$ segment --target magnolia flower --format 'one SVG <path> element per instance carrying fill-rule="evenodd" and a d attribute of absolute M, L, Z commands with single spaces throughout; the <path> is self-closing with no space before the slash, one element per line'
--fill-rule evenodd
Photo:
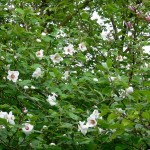
<path fill-rule="evenodd" d="M 41 40 L 40 39 L 36 39 L 37 42 L 41 42 Z"/>
<path fill-rule="evenodd" d="M 49 95 L 47 101 L 47 103 L 48 101 L 50 105 L 53 106 L 57 104 L 56 101 L 56 97 L 58 96 L 54 93 L 51 94 L 53 95 Z"/>
<path fill-rule="evenodd" d="M 65 71 L 65 73 L 63 75 L 62 79 L 67 80 L 69 76 L 69 71 Z"/>
<path fill-rule="evenodd" d="M 0 114 L 0 118 L 3 118 L 7 120 L 7 122 L 9 122 L 11 124 L 15 124 L 14 120 L 15 118 L 13 114 L 12 115 L 12 110 L 10 113 L 9 111 L 9 115 L 7 112 L 2 112 L 1 110 Z"/>
<path fill-rule="evenodd" d="M 86 46 L 83 42 L 79 44 L 79 49 L 83 52 L 87 50 Z"/>
<path fill-rule="evenodd" d="M 15 124 L 14 120 L 15 118 L 13 114 L 12 115 L 12 111 L 8 113 L 10 114 L 7 115 L 7 120 L 10 124 L 14 125 Z"/>
<path fill-rule="evenodd" d="M 7 79 L 9 80 L 13 80 L 11 81 L 16 82 L 18 78 L 19 74 L 19 72 L 17 71 L 10 71 L 9 69 Z"/>
<path fill-rule="evenodd" d="M 36 57 L 37 57 L 41 60 L 43 57 L 43 50 L 41 48 L 41 50 L 36 52 Z"/>
<path fill-rule="evenodd" d="M 78 131 L 81 131 L 82 134 L 86 135 L 87 132 L 89 127 L 87 124 L 85 126 L 85 121 L 82 122 L 80 121 L 79 120 Z"/>
<path fill-rule="evenodd" d="M 63 61 L 63 58 L 57 53 L 53 55 L 50 55 L 50 57 L 54 64 L 57 63 L 61 63 L 59 62 Z"/>
<path fill-rule="evenodd" d="M 99 118 L 99 114 L 100 114 L 96 108 L 90 116 L 92 118 L 98 119 Z"/>
<path fill-rule="evenodd" d="M 116 57 L 116 60 L 119 61 L 123 61 L 123 57 L 120 55 Z"/>
<path fill-rule="evenodd" d="M 30 123 L 25 123 L 23 128 L 22 129 L 23 132 L 27 135 L 28 135 L 32 132 L 33 128 L 33 125 L 29 124 Z"/>
<path fill-rule="evenodd" d="M 38 78 L 41 77 L 42 73 L 41 69 L 39 68 L 35 68 L 37 69 L 33 72 L 32 77 Z"/>
<path fill-rule="evenodd" d="M 69 44 L 71 45 L 69 45 L 66 47 L 64 47 L 64 54 L 69 55 L 67 54 L 72 55 L 73 55 L 73 54 L 75 51 L 73 47 L 73 45 Z"/>
<path fill-rule="evenodd" d="M 94 115 L 91 115 L 91 116 L 87 118 L 87 125 L 90 127 L 94 127 L 98 124 L 97 123 L 96 119 Z"/>
<path fill-rule="evenodd" d="M 134 89 L 133 91 L 133 87 L 129 86 L 131 87 L 129 87 L 125 90 L 126 92 L 126 94 L 130 94 L 133 93 Z"/>

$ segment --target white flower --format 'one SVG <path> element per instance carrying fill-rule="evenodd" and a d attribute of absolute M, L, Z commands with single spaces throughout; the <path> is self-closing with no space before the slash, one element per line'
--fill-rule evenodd
<path fill-rule="evenodd" d="M 83 42 L 79 44 L 79 49 L 83 52 L 87 50 L 86 46 Z"/>
<path fill-rule="evenodd" d="M 18 78 L 19 74 L 19 72 L 17 71 L 10 71 L 9 69 L 7 79 L 9 80 L 13 80 L 11 81 L 16 82 Z"/>
<path fill-rule="evenodd" d="M 46 33 L 44 32 L 41 33 L 42 36 L 46 36 Z"/>
<path fill-rule="evenodd" d="M 54 64 L 57 63 L 59 63 L 64 59 L 57 53 L 53 55 L 50 55 L 50 57 Z"/>
<path fill-rule="evenodd" d="M 78 131 L 81 131 L 82 134 L 86 135 L 87 132 L 89 127 L 87 124 L 85 126 L 85 120 L 84 122 L 80 121 L 79 120 Z"/>
<path fill-rule="evenodd" d="M 25 90 L 29 88 L 28 86 L 24 86 L 24 88 Z"/>
<path fill-rule="evenodd" d="M 36 39 L 37 42 L 41 42 L 41 40 L 40 39 Z"/>
<path fill-rule="evenodd" d="M 37 57 L 41 60 L 43 57 L 43 50 L 41 48 L 41 50 L 36 52 L 36 57 Z"/>
<path fill-rule="evenodd" d="M 48 95 L 47 103 L 48 101 L 50 105 L 53 106 L 57 104 L 56 101 L 56 97 L 58 96 L 54 93 L 51 94 L 53 95 Z"/>
<path fill-rule="evenodd" d="M 75 51 L 73 47 L 74 46 L 70 44 L 66 47 L 64 47 L 64 54 L 69 55 L 67 54 L 72 55 L 73 55 L 73 54 Z"/>
<path fill-rule="evenodd" d="M 9 115 L 7 112 L 2 112 L 1 110 L 0 114 L 0 118 L 3 118 L 7 120 L 7 122 L 9 122 L 11 124 L 15 124 L 14 120 L 15 118 L 13 114 L 12 115 L 12 110 L 10 113 L 9 111 Z"/>
<path fill-rule="evenodd" d="M 97 78 L 93 78 L 93 81 L 98 82 L 98 79 Z"/>
<path fill-rule="evenodd" d="M 12 111 L 8 113 L 10 114 L 7 115 L 7 120 L 10 124 L 14 125 L 15 124 L 14 120 L 15 118 L 13 114 L 12 115 Z"/>
<path fill-rule="evenodd" d="M 123 57 L 120 55 L 116 57 L 116 60 L 119 61 L 123 61 Z"/>
<path fill-rule="evenodd" d="M 49 144 L 55 146 L 56 144 L 55 143 L 51 143 Z"/>
<path fill-rule="evenodd" d="M 99 114 L 100 114 L 96 108 L 90 116 L 91 117 L 97 119 L 99 118 Z"/>
<path fill-rule="evenodd" d="M 63 75 L 62 79 L 67 80 L 69 76 L 69 71 L 65 71 L 65 73 Z"/>
<path fill-rule="evenodd" d="M 94 127 L 98 124 L 97 123 L 95 116 L 91 115 L 91 116 L 87 118 L 87 125 L 90 127 Z"/>
<path fill-rule="evenodd" d="M 0 111 L 0 118 L 8 119 L 7 118 L 8 113 L 6 112 L 4 112 Z"/>
<path fill-rule="evenodd" d="M 41 69 L 39 68 L 35 68 L 37 69 L 33 72 L 32 77 L 38 78 L 41 77 L 42 73 Z"/>
<path fill-rule="evenodd" d="M 23 128 L 22 129 L 23 132 L 27 135 L 28 135 L 32 132 L 33 128 L 33 125 L 29 124 L 30 123 L 25 123 Z"/>
<path fill-rule="evenodd" d="M 134 89 L 133 91 L 133 87 L 129 86 L 131 87 L 129 87 L 125 90 L 126 92 L 126 94 L 130 94 L 133 93 Z"/>
<path fill-rule="evenodd" d="M 31 86 L 31 89 L 35 89 L 35 86 Z"/>

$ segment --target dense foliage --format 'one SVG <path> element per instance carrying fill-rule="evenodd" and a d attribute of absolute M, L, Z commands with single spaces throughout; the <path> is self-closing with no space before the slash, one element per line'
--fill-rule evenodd
<path fill-rule="evenodd" d="M 50 149 L 59 150 L 63 149 L 76 150 L 95 150 L 99 149 L 104 150 L 145 150 L 150 149 L 150 74 L 149 53 L 145 52 L 144 47 L 149 45 L 150 33 L 150 4 L 149 0 L 73 0 L 2 0 L 0 2 L 0 149 L 18 150 L 35 149 Z M 95 20 L 93 14 L 98 14 Z"/>

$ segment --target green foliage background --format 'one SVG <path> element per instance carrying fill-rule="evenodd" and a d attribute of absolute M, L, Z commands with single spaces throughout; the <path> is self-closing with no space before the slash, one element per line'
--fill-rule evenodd
<path fill-rule="evenodd" d="M 150 148 L 150 74 L 149 55 L 143 52 L 142 46 L 149 45 L 149 34 L 150 28 L 149 23 L 145 19 L 146 14 L 150 9 L 150 1 L 114 0 L 73 0 L 15 0 L 11 1 L 5 0 L 1 0 L 0 3 L 0 102 L 0 110 L 8 112 L 12 111 L 15 116 L 15 125 L 11 125 L 4 120 L 0 118 L 0 124 L 5 126 L 5 129 L 0 127 L 0 149 L 14 149 L 18 150 L 23 149 L 59 149 L 104 150 L 129 150 L 133 149 L 145 150 Z M 94 128 L 90 128 L 88 132 L 85 136 L 78 132 L 78 122 L 84 120 L 92 113 L 95 108 L 98 109 L 103 119 L 98 121 L 98 125 Z M 34 132 L 27 136 L 21 130 L 22 124 L 29 120 L 34 127 Z M 7 73 L 9 69 L 19 71 L 19 80 L 15 83 L 6 79 Z M 114 38 L 103 39 L 101 35 L 102 31 L 106 29 L 107 22 L 111 24 L 113 28 L 110 34 Z M 63 54 L 63 48 L 70 43 L 73 44 L 77 52 L 72 56 Z M 56 106 L 50 106 L 46 99 L 54 91 L 58 96 Z M 128 88 L 130 86 L 134 87 L 134 92 L 130 95 L 124 97 L 120 97 L 119 90 Z M 54 64 L 49 57 L 50 55 L 58 53 L 65 59 L 58 64 Z M 99 25 L 96 20 L 91 20 L 92 15 L 95 10 L 105 21 L 105 25 Z M 43 77 L 36 79 L 32 78 L 32 74 L 38 66 L 43 70 Z M 44 58 L 40 61 L 35 54 L 40 49 L 44 49 Z M 82 42 L 86 43 L 87 51 L 83 52 L 79 50 L 78 44 Z M 62 79 L 64 71 L 69 71 L 69 77 L 66 81 Z M 127 57 L 121 63 L 115 59 L 119 55 Z M 127 8 L 130 5 L 137 7 L 136 12 L 133 12 Z M 92 59 L 86 62 L 86 57 L 87 53 L 91 53 Z M 25 91 L 24 86 L 36 86 L 34 90 L 30 88 Z M 126 22 L 132 22 L 132 29 L 127 28 Z M 26 115 L 21 110 L 25 107 L 29 110 Z M 110 76 L 117 77 L 114 81 L 110 81 Z M 126 113 L 119 112 L 117 108 L 122 108 Z M 141 18 L 136 14 L 141 11 L 143 16 Z M 105 130 L 100 134 L 98 127 Z M 82 66 L 75 65 L 79 62 L 82 63 Z M 46 37 L 40 34 L 45 31 Z M 61 36 L 61 32 L 65 32 L 65 36 Z M 129 63 L 130 69 L 125 68 Z M 41 39 L 41 42 L 37 42 L 36 39 Z M 130 29 L 131 36 L 127 33 Z M 93 81 L 95 77 L 99 81 Z M 54 142 L 57 145 L 49 145 Z M 126 46 L 126 50 L 122 49 Z M 7 67 L 10 63 L 10 68 Z"/>

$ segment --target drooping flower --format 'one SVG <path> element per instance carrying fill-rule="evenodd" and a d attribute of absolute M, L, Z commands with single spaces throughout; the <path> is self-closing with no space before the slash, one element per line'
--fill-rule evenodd
<path fill-rule="evenodd" d="M 131 87 L 126 88 L 125 92 L 126 90 L 126 94 L 130 94 L 133 93 L 134 89 L 133 91 L 133 87 L 129 86 Z"/>
<path fill-rule="evenodd" d="M 87 118 L 87 125 L 90 127 L 94 127 L 98 124 L 97 123 L 96 119 L 94 115 L 91 115 L 91 116 Z"/>
<path fill-rule="evenodd" d="M 83 121 L 79 121 L 78 130 L 79 132 L 80 130 L 82 134 L 86 135 L 87 132 L 89 127 L 86 123 L 85 125 L 85 121 L 81 122 Z"/>
<path fill-rule="evenodd" d="M 37 57 L 41 60 L 43 57 L 43 50 L 41 48 L 41 50 L 36 52 L 36 57 Z"/>
<path fill-rule="evenodd" d="M 57 53 L 53 55 L 50 55 L 50 57 L 54 64 L 57 63 L 61 63 L 59 62 L 63 61 L 63 58 Z"/>
<path fill-rule="evenodd" d="M 96 108 L 90 116 L 91 117 L 97 119 L 99 118 L 99 114 L 100 114 L 98 110 Z"/>
<path fill-rule="evenodd" d="M 48 101 L 51 106 L 55 106 L 57 104 L 56 99 L 57 95 L 54 93 L 51 94 L 53 95 L 48 95 L 47 103 Z"/>
<path fill-rule="evenodd" d="M 10 124 L 14 125 L 16 123 L 14 121 L 15 117 L 12 113 L 12 112 L 11 110 L 7 116 L 7 120 Z"/>
<path fill-rule="evenodd" d="M 35 68 L 37 69 L 33 72 L 32 77 L 37 78 L 41 77 L 42 73 L 41 68 Z"/>
<path fill-rule="evenodd" d="M 13 125 L 14 124 L 15 124 L 14 120 L 15 118 L 13 114 L 12 115 L 12 110 L 10 113 L 9 111 L 9 115 L 7 112 L 2 112 L 1 110 L 0 114 L 0 118 L 3 118 L 7 120 L 7 122 L 8 122 Z"/>
<path fill-rule="evenodd" d="M 87 50 L 86 46 L 83 42 L 79 44 L 79 49 L 83 52 Z"/>
<path fill-rule="evenodd" d="M 23 128 L 22 129 L 23 132 L 27 135 L 31 134 L 31 133 L 33 129 L 33 125 L 29 124 L 30 123 L 25 123 Z"/>
<path fill-rule="evenodd" d="M 75 51 L 72 44 L 70 44 L 66 47 L 64 47 L 64 54 L 69 55 L 67 54 L 72 55 L 76 52 Z"/>
<path fill-rule="evenodd" d="M 9 69 L 7 79 L 11 81 L 16 82 L 18 78 L 19 74 L 19 72 L 17 71 L 10 71 Z"/>

